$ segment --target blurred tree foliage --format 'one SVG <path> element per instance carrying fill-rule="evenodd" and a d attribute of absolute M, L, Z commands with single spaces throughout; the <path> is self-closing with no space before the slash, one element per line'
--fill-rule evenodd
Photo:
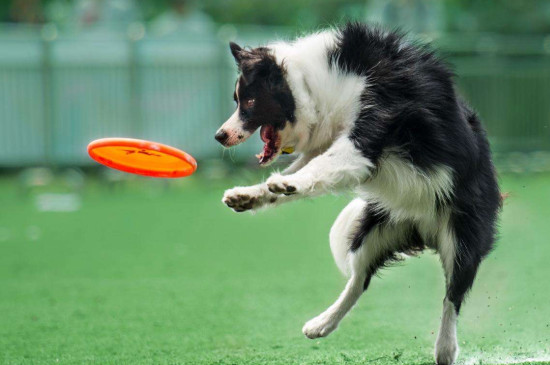
<path fill-rule="evenodd" d="M 368 15 L 369 4 L 377 0 L 201 0 L 130 0 L 140 7 L 143 20 L 148 21 L 178 5 L 198 8 L 212 17 L 216 23 L 257 24 L 279 26 L 290 26 L 305 29 L 328 25 L 351 19 L 365 19 Z M 550 0 L 388 0 L 394 8 L 410 6 L 411 3 L 418 2 L 443 8 L 441 31 L 519 33 L 550 33 Z M 55 6 L 69 8 L 80 1 L 101 2 L 118 0 L 0 0 L 0 21 L 9 22 L 25 22 L 38 23 L 50 21 L 59 22 L 46 10 Z"/>
<path fill-rule="evenodd" d="M 218 23 L 257 24 L 279 26 L 289 26 L 301 28 L 312 28 L 340 22 L 344 20 L 361 20 L 367 17 L 368 4 L 373 0 L 205 0 L 199 1 L 187 0 L 186 2 L 198 7 L 207 13 Z M 550 0 L 433 0 L 432 2 L 439 7 L 443 6 L 444 12 L 443 31 L 474 32 L 521 33 L 550 33 Z M 152 17 L 157 12 L 163 11 L 171 3 L 185 0 L 143 0 L 146 17 Z M 390 0 L 396 7 L 419 0 Z"/>
<path fill-rule="evenodd" d="M 447 23 L 447 30 L 452 31 L 478 31 L 504 33 L 550 33 L 550 0 L 446 0 L 445 3 Z"/>
<path fill-rule="evenodd" d="M 365 1 L 349 0 L 293 0 L 289 1 L 273 0 L 225 0 L 221 1 L 211 0 L 204 0 L 202 8 L 218 22 L 227 23 L 244 23 L 291 26 L 302 28 L 307 28 L 327 25 L 347 19 L 359 20 L 364 18 L 365 12 Z"/>

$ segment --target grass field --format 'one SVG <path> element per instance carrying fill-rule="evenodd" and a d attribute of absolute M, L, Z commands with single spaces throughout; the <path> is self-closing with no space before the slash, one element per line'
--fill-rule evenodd
<path fill-rule="evenodd" d="M 141 178 L 122 188 L 109 189 L 93 178 L 82 192 L 82 208 L 75 212 L 38 212 L 35 202 L 37 192 L 24 196 L 19 194 L 15 178 L 0 179 L 0 362 L 10 364 L 431 364 L 444 290 L 441 270 L 437 257 L 428 252 L 382 272 L 338 330 L 326 339 L 308 340 L 300 333 L 303 323 L 326 308 L 338 295 L 346 282 L 333 263 L 328 244 L 328 228 L 350 197 L 326 197 L 311 201 L 302 201 L 254 215 L 233 213 L 220 203 L 222 192 L 234 182 L 222 181 L 211 183 L 199 176 L 168 185 Z M 502 215 L 500 244 L 482 266 L 469 300 L 464 306 L 459 324 L 460 364 L 550 363 L 550 175 L 541 174 L 528 176 L 502 176 L 503 189 L 511 193 Z"/>

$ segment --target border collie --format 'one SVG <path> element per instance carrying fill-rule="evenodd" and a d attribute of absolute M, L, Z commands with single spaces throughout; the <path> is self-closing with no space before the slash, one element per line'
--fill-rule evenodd
<path fill-rule="evenodd" d="M 331 333 L 368 287 L 371 279 L 378 269 L 403 256 L 428 248 L 434 249 L 440 255 L 446 281 L 441 324 L 435 347 L 436 364 L 452 364 L 457 357 L 456 320 L 465 295 L 471 287 L 480 262 L 490 251 L 495 240 L 496 224 L 501 198 L 486 134 L 476 114 L 457 94 L 450 69 L 429 47 L 408 42 L 403 35 L 358 23 L 349 23 L 343 27 L 310 35 L 291 42 L 277 42 L 264 47 L 245 49 L 234 43 L 229 43 L 240 72 L 234 93 L 237 109 L 217 132 L 215 138 L 226 147 L 234 146 L 244 141 L 259 128 L 264 147 L 258 156 L 260 165 L 269 165 L 282 153 L 294 151 L 300 156 L 281 173 L 274 173 L 264 183 L 227 190 L 222 202 L 237 212 L 274 206 L 301 198 L 341 191 L 352 191 L 356 196 L 339 215 L 330 231 L 330 247 L 338 267 L 349 279 L 341 295 L 329 308 L 305 324 L 302 331 L 309 339 L 323 337 Z"/>

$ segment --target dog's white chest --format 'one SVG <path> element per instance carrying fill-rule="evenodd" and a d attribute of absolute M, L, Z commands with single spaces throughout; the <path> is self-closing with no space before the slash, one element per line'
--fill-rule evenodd
<path fill-rule="evenodd" d="M 390 154 L 381 161 L 377 172 L 368 182 L 360 186 L 357 192 L 359 196 L 367 201 L 376 202 L 380 207 L 389 212 L 392 218 L 398 221 L 403 220 L 423 220 L 435 218 L 437 199 L 447 199 L 452 193 L 452 171 L 445 167 L 439 167 L 429 172 L 422 171 L 415 167 L 409 162 L 395 154 Z"/>

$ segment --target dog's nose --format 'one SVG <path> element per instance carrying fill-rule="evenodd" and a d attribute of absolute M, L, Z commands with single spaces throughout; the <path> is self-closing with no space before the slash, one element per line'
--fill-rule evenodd
<path fill-rule="evenodd" d="M 228 135 L 226 131 L 224 130 L 219 130 L 215 135 L 215 139 L 222 144 L 224 144 L 228 137 Z"/>

